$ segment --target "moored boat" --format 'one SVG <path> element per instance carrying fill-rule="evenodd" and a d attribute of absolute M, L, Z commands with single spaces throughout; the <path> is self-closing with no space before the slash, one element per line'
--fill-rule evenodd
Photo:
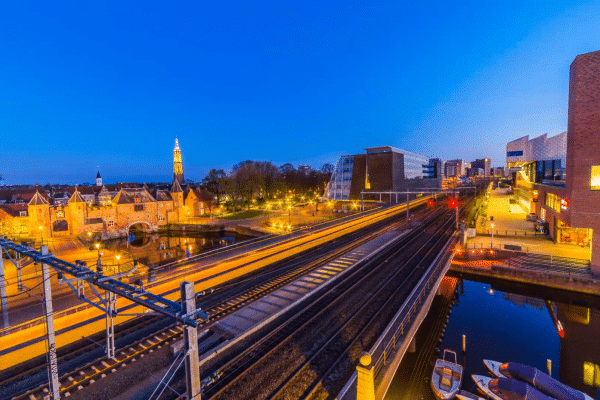
<path fill-rule="evenodd" d="M 493 378 L 477 375 L 473 375 L 472 377 L 480 391 L 493 400 L 554 400 L 554 399 L 546 395 L 524 382 L 512 379 L 502 378 Z"/>
<path fill-rule="evenodd" d="M 484 364 L 491 374 L 497 377 L 502 377 L 519 380 L 525 382 L 545 394 L 558 400 L 593 400 L 591 397 L 562 383 L 534 367 L 522 364 L 511 362 L 505 363 L 501 363 L 491 360 L 484 360 Z"/>
<path fill-rule="evenodd" d="M 462 390 L 456 395 L 456 399 L 461 400 L 485 400 L 485 399 L 481 397 L 466 391 Z"/>
<path fill-rule="evenodd" d="M 463 367 L 457 363 L 456 353 L 445 348 L 442 359 L 437 360 L 432 374 L 431 387 L 437 399 L 443 400 L 447 400 L 455 398 L 462 384 L 462 379 Z M 450 359 L 449 361 L 450 355 L 455 359 L 453 363 Z"/>

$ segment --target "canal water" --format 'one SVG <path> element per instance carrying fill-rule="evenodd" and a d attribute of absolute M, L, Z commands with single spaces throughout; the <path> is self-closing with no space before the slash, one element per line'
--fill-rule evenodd
<path fill-rule="evenodd" d="M 217 248 L 229 246 L 237 242 L 247 240 L 252 238 L 251 236 L 241 235 L 234 232 L 223 231 L 219 232 L 210 232 L 179 234 L 162 233 L 156 234 L 152 234 L 140 232 L 133 233 L 127 238 L 115 239 L 104 242 L 105 248 L 118 252 L 129 254 L 134 259 L 146 265 L 150 263 L 159 265 Z"/>
<path fill-rule="evenodd" d="M 400 366 L 385 400 L 435 399 L 429 387 L 433 364 L 440 355 L 444 349 L 451 349 L 457 353 L 458 361 L 464 365 L 463 388 L 473 393 L 477 392 L 471 374 L 489 375 L 481 360 L 488 359 L 504 362 L 511 361 L 533 366 L 547 373 L 547 359 L 551 360 L 552 376 L 566 384 L 588 394 L 594 399 L 598 399 L 600 382 L 600 298 L 559 291 L 529 289 L 525 286 L 505 285 L 501 287 L 487 283 L 466 280 L 458 282 L 455 301 L 442 340 L 430 346 L 431 350 L 419 353 L 419 346 L 428 347 L 417 340 L 417 353 L 407 355 Z M 423 331 L 434 329 L 435 322 L 433 318 L 445 318 L 446 310 L 436 314 L 432 309 L 432 317 L 424 321 L 417 338 L 426 337 Z M 415 377 L 411 372 L 426 359 L 427 367 L 422 375 Z M 564 337 L 560 338 L 551 313 L 553 313 L 563 327 Z M 462 335 L 466 335 L 466 352 L 462 353 Z M 442 336 L 441 331 L 434 340 Z"/>

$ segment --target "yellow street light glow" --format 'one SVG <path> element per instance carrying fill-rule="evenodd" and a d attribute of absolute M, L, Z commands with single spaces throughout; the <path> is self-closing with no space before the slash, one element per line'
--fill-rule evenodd
<path fill-rule="evenodd" d="M 121 256 L 122 255 L 118 254 L 114 257 L 118 260 L 120 260 Z"/>
<path fill-rule="evenodd" d="M 289 229 L 287 230 L 291 230 L 291 226 L 289 224 L 287 228 Z"/>
<path fill-rule="evenodd" d="M 38 229 L 39 229 L 40 231 L 44 228 L 40 225 Z"/>
<path fill-rule="evenodd" d="M 91 236 L 91 232 L 87 232 L 88 236 Z"/>
<path fill-rule="evenodd" d="M 96 249 L 99 249 L 100 244 L 98 243 L 95 244 Z"/>

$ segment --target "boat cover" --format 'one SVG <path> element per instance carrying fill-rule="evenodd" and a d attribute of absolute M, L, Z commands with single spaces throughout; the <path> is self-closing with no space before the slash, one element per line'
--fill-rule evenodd
<path fill-rule="evenodd" d="M 552 398 L 542 393 L 526 383 L 518 380 L 503 378 L 497 378 L 490 381 L 488 387 L 493 393 L 502 399 L 507 400 L 553 400 Z"/>
<path fill-rule="evenodd" d="M 508 378 L 520 380 L 529 384 L 546 394 L 558 400 L 585 400 L 586 398 L 584 394 L 561 383 L 548 375 L 533 367 L 526 365 L 512 362 L 508 362 L 501 365 L 499 369 L 502 374 Z"/>

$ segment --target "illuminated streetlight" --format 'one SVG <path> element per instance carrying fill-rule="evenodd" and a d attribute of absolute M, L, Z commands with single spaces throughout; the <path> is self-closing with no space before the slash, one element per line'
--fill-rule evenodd
<path fill-rule="evenodd" d="M 291 224 L 291 211 L 292 207 L 290 206 L 288 206 L 288 210 L 289 224 Z"/>
<path fill-rule="evenodd" d="M 493 250 L 493 245 L 494 229 L 494 224 L 492 221 L 491 226 L 491 247 Z"/>
<path fill-rule="evenodd" d="M 38 229 L 39 229 L 41 238 L 41 242 L 43 245 L 43 226 L 40 225 Z"/>

